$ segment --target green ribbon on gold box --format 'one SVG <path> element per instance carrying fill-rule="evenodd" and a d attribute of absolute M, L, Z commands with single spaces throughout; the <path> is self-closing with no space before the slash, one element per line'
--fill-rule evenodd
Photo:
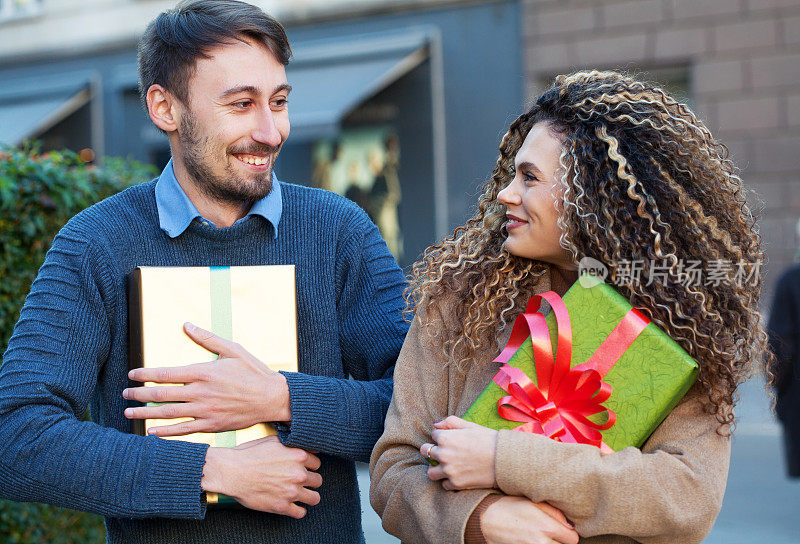
<path fill-rule="evenodd" d="M 293 265 L 268 266 L 156 267 L 139 267 L 130 275 L 128 292 L 130 368 L 180 366 L 209 361 L 219 357 L 194 343 L 183 331 L 183 322 L 191 322 L 223 338 L 239 343 L 273 370 L 297 371 L 298 365 L 295 270 Z M 215 433 L 196 433 L 167 439 L 206 443 L 215 447 L 231 447 L 276 433 L 273 426 L 265 422 L 245 429 Z M 173 424 L 191 418 L 178 418 L 166 420 L 134 420 L 134 433 L 145 435 L 150 427 Z M 209 503 L 236 502 L 231 498 L 209 493 L 207 499 Z M 147 382 L 145 386 L 170 385 Z"/>

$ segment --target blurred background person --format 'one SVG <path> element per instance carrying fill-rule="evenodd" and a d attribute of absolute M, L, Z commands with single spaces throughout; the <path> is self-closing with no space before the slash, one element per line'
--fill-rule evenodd
<path fill-rule="evenodd" d="M 776 286 L 768 323 L 770 344 L 775 356 L 771 367 L 772 379 L 771 383 L 776 399 L 776 413 L 782 425 L 787 474 L 791 478 L 800 478 L 800 264 L 796 264 L 785 272 L 778 281 Z M 797 221 L 798 261 L 800 261 L 800 220 Z"/>

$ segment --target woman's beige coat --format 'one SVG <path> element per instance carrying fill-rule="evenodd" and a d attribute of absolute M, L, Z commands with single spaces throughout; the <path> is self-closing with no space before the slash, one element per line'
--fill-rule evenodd
<path fill-rule="evenodd" d="M 450 415 L 461 416 L 490 381 L 499 366 L 492 361 L 498 353 L 480 353 L 466 375 L 446 364 L 435 336 L 436 325 L 420 327 L 421 313 L 412 325 L 396 365 L 393 398 L 387 415 L 385 430 L 372 453 L 370 501 L 380 515 L 385 529 L 406 543 L 454 544 L 463 542 L 466 523 L 476 506 L 491 492 L 525 496 L 535 502 L 546 501 L 561 510 L 574 523 L 583 543 L 691 544 L 703 541 L 719 513 L 725 489 L 730 455 L 730 438 L 719 436 L 715 416 L 704 413 L 696 394 L 690 392 L 651 436 L 641 450 L 631 447 L 604 457 L 594 446 L 559 443 L 539 435 L 503 430 L 498 435 L 495 468 L 499 490 L 447 491 L 426 476 L 427 464 L 418 451 L 422 444 L 431 441 L 432 424 Z M 550 289 L 549 274 L 544 274 L 536 292 Z M 510 326 L 500 337 L 503 346 L 510 335 Z"/>

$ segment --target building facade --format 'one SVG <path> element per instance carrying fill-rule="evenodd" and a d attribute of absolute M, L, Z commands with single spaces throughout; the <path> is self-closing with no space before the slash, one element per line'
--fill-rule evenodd
<path fill-rule="evenodd" d="M 645 73 L 670 82 L 684 94 L 715 136 L 727 145 L 745 183 L 761 198 L 751 198 L 753 208 L 760 216 L 761 231 L 768 260 L 764 267 L 766 284 L 764 306 L 768 304 L 775 280 L 794 260 L 798 253 L 797 222 L 800 216 L 800 0 L 523 0 L 523 29 L 527 86 L 526 96 L 534 96 L 555 74 L 590 68 L 613 68 Z"/>
<path fill-rule="evenodd" d="M 383 0 L 266 0 L 254 1 L 285 24 L 296 54 L 286 73 L 295 88 L 290 102 L 292 133 L 276 166 L 281 178 L 335 189 L 360 202 L 380 225 L 402 265 L 408 266 L 427 245 L 451 231 L 470 214 L 479 186 L 489 175 L 504 128 L 556 74 L 587 68 L 615 68 L 645 74 L 689 102 L 731 152 L 745 182 L 760 198 L 753 198 L 767 252 L 765 304 L 777 275 L 796 258 L 798 242 L 795 229 L 800 207 L 800 0 L 509 0 L 501 1 Z M 136 92 L 135 42 L 149 20 L 174 4 L 173 0 L 0 0 L 0 140 L 16 145 L 26 137 L 39 137 L 46 146 L 91 149 L 93 154 L 130 156 L 160 165 L 170 156 L 165 140 L 146 119 Z"/>
<path fill-rule="evenodd" d="M 296 2 L 255 2 L 285 24 L 295 54 L 286 72 L 293 89 L 290 101 L 291 134 L 275 166 L 280 179 L 333 189 L 359 202 L 377 223 L 401 265 L 408 266 L 433 241 L 444 236 L 467 217 L 478 185 L 491 173 L 501 133 L 521 107 L 524 83 L 518 1 L 314 1 Z M 161 166 L 170 158 L 167 140 L 148 120 L 138 98 L 135 44 L 148 22 L 174 2 L 157 0 L 24 0 L 27 10 L 0 21 L 0 141 L 16 146 L 29 137 L 41 140 L 45 148 L 68 147 L 91 156 L 128 156 Z"/>

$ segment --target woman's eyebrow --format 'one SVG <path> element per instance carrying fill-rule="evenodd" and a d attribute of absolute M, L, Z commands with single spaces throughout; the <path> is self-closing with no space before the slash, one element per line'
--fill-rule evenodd
<path fill-rule="evenodd" d="M 524 161 L 520 163 L 514 167 L 518 170 L 525 169 L 529 170 L 538 175 L 542 175 L 542 171 L 531 161 Z"/>

